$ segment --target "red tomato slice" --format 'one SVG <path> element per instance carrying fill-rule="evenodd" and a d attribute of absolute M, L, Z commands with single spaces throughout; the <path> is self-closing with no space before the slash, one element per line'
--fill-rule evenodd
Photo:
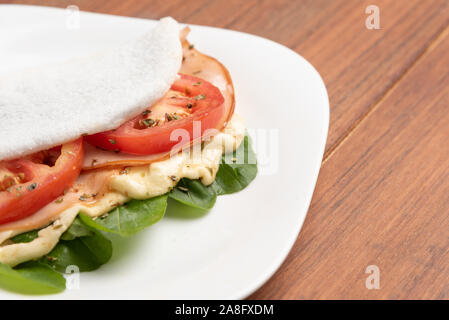
<path fill-rule="evenodd" d="M 70 188 L 79 175 L 82 167 L 84 152 L 83 143 L 83 139 L 79 138 L 78 140 L 65 144 L 60 148 L 54 148 L 47 151 L 37 153 L 27 157 L 15 160 L 0 162 L 0 224 L 4 224 L 10 222 L 19 220 L 31 215 L 64 193 L 64 191 Z"/>
<path fill-rule="evenodd" d="M 91 144 L 103 149 L 137 155 L 147 155 L 170 151 L 180 141 L 169 139 L 174 129 L 183 129 L 190 139 L 184 143 L 189 145 L 192 140 L 200 138 L 207 129 L 213 129 L 222 119 L 224 112 L 224 98 L 218 88 L 206 81 L 190 75 L 180 74 L 180 79 L 174 82 L 169 92 L 158 102 L 140 115 L 122 125 L 118 129 L 87 136 L 86 140 Z M 194 126 L 201 129 L 198 133 L 194 130 Z"/>

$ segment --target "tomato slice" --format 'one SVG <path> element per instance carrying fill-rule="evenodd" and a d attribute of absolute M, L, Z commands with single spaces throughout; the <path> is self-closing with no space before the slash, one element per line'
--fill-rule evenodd
<path fill-rule="evenodd" d="M 76 141 L 65 144 L 61 147 L 38 153 L 20 159 L 0 162 L 0 224 L 4 224 L 10 222 L 19 220 L 31 215 L 64 193 L 64 191 L 71 187 L 79 175 L 82 167 L 84 152 L 83 143 L 83 139 L 79 137 Z"/>
<path fill-rule="evenodd" d="M 219 89 L 207 81 L 191 75 L 180 74 L 180 79 L 176 80 L 167 94 L 155 104 L 141 114 L 124 124 L 117 129 L 96 134 L 86 137 L 86 141 L 93 145 L 103 149 L 137 155 L 147 155 L 170 151 L 179 141 L 170 137 L 173 130 L 182 129 L 188 134 L 189 140 L 183 139 L 182 144 L 190 144 L 192 140 L 200 138 L 207 129 L 213 129 L 224 115 L 224 98 Z"/>

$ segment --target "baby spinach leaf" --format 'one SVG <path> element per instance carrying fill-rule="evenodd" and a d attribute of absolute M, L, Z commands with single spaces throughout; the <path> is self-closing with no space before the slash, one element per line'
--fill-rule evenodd
<path fill-rule="evenodd" d="M 31 261 L 22 264 L 13 269 L 7 265 L 0 263 L 0 286 L 7 290 L 25 294 L 49 294 L 61 292 L 65 289 L 65 278 L 59 273 L 53 270 L 49 267 L 37 261 Z"/>
<path fill-rule="evenodd" d="M 185 205 L 195 208 L 206 210 L 211 209 L 215 203 L 217 195 L 229 194 L 237 192 L 245 188 L 257 176 L 257 166 L 255 153 L 254 153 L 249 136 L 245 136 L 244 140 L 237 150 L 233 154 L 222 155 L 222 162 L 217 173 L 215 181 L 209 186 L 204 186 L 199 180 L 181 179 L 177 186 L 169 193 L 169 197 Z"/>
<path fill-rule="evenodd" d="M 91 230 L 77 217 L 67 231 L 62 235 L 60 239 L 63 240 L 73 240 L 80 237 L 91 236 L 95 235 L 93 234 L 95 233 Z"/>
<path fill-rule="evenodd" d="M 85 227 L 79 219 L 75 219 L 69 229 L 62 235 L 60 239 L 65 240 L 72 240 L 78 237 L 84 236 L 88 236 L 94 233 Z M 27 243 L 32 241 L 38 237 L 38 232 L 43 229 L 37 229 L 27 232 L 14 236 L 11 240 L 16 243 Z"/>
<path fill-rule="evenodd" d="M 198 180 L 192 180 L 184 178 L 178 182 L 176 187 L 169 193 L 169 197 L 181 203 L 195 208 L 207 210 L 211 209 L 214 205 L 216 201 L 217 196 L 215 192 L 212 188 L 205 186 Z"/>
<path fill-rule="evenodd" d="M 163 195 L 161 196 L 152 198 L 145 200 L 132 200 L 129 202 L 110 211 L 105 217 L 94 220 L 87 216 L 81 213 L 80 218 L 83 223 L 92 228 L 106 232 L 114 233 L 124 237 L 130 236 L 159 221 L 164 216 L 167 205 L 167 195 Z"/>
<path fill-rule="evenodd" d="M 195 207 L 191 205 L 186 205 L 180 202 L 169 197 L 168 200 L 168 205 L 167 210 L 165 216 L 178 219 L 196 219 L 202 217 L 208 213 L 209 209 L 202 209 Z"/>
<path fill-rule="evenodd" d="M 56 247 L 50 253 L 43 257 L 40 261 L 61 272 L 66 272 L 67 267 L 73 265 L 78 267 L 80 271 L 90 271 L 98 269 L 102 265 L 109 261 L 112 255 L 112 242 L 104 236 L 98 231 L 84 224 L 78 216 L 71 227 L 64 233 Z"/>
<path fill-rule="evenodd" d="M 38 237 L 38 233 L 40 230 L 41 229 L 38 229 L 34 230 L 17 235 L 10 239 L 14 242 L 17 243 L 27 243 L 32 241 L 36 238 Z"/>
<path fill-rule="evenodd" d="M 211 188 L 215 191 L 217 195 L 231 194 L 242 190 L 247 187 L 256 176 L 257 174 L 257 167 L 256 156 L 252 148 L 251 140 L 247 134 L 242 143 L 236 151 L 230 157 L 230 154 L 222 156 L 222 162 L 217 173 L 215 181 L 212 183 Z"/>

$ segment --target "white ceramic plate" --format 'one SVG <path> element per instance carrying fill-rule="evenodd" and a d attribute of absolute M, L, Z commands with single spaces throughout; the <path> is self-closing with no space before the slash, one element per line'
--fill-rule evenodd
<path fill-rule="evenodd" d="M 246 297 L 263 284 L 278 268 L 293 245 L 305 218 L 317 178 L 327 135 L 329 112 L 327 92 L 319 74 L 305 59 L 287 48 L 268 40 L 247 34 L 201 26 L 193 26 L 189 38 L 199 50 L 219 59 L 228 68 L 235 83 L 237 100 L 236 111 L 244 117 L 256 143 L 260 174 L 248 188 L 237 194 L 219 197 L 213 210 L 201 218 L 189 219 L 177 218 L 172 209 L 162 221 L 126 241 L 117 242 L 112 260 L 97 271 L 81 274 L 79 289 L 67 290 L 60 294 L 41 298 L 78 299 L 127 299 L 178 299 L 238 299 Z M 155 21 L 80 12 L 79 30 L 74 13 L 59 9 L 28 6 L 0 5 L 0 74 L 19 68 L 57 61 L 88 54 L 93 51 L 112 47 L 123 41 L 138 36 L 153 25 Z M 25 297 L 0 290 L 0 299 Z"/>

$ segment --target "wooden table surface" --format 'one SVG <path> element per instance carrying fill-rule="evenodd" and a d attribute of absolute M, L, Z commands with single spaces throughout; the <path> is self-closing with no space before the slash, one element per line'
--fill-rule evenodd
<path fill-rule="evenodd" d="M 321 170 L 310 208 L 302 230 L 288 257 L 276 274 L 249 299 L 449 299 L 449 0 L 173 0 L 20 1 L 0 1 L 0 3 L 25 3 L 65 7 L 73 3 L 82 10 L 137 17 L 158 18 L 169 15 L 182 22 L 215 26 L 260 35 L 290 47 L 311 62 L 321 74 L 329 92 L 331 109 L 329 135 Z M 380 8 L 380 30 L 367 30 L 365 8 L 372 3 Z M 377 265 L 380 271 L 380 289 L 368 290 L 364 282 L 369 275 L 364 272 L 368 265 Z"/>

